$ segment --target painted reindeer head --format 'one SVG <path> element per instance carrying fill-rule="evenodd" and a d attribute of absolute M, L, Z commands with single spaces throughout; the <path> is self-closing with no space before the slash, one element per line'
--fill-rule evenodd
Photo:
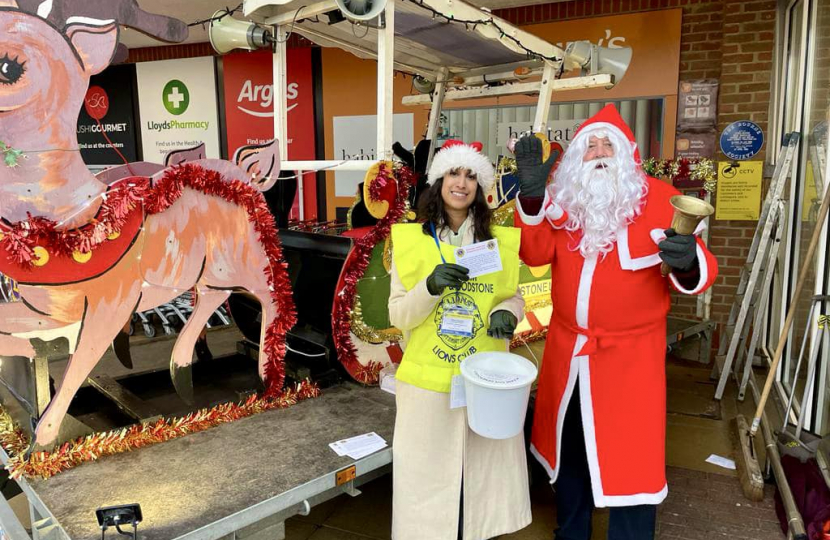
<path fill-rule="evenodd" d="M 75 210 L 97 195 L 102 189 L 91 178 L 77 149 L 76 122 L 91 76 L 102 71 L 109 65 L 118 40 L 118 26 L 112 21 L 99 24 L 84 22 L 71 23 L 62 31 L 40 17 L 9 7 L 0 8 L 0 141 L 25 153 L 18 167 L 0 167 L 0 216 L 12 222 L 27 218 L 27 214 L 60 217 Z"/>
<path fill-rule="evenodd" d="M 11 221 L 25 219 L 27 214 L 58 217 L 71 212 L 100 193 L 103 188 L 87 170 L 77 149 L 76 123 L 91 76 L 104 70 L 111 62 L 118 43 L 119 25 L 129 26 L 165 41 L 180 41 L 187 37 L 187 27 L 181 21 L 144 12 L 134 0 L 0 0 L 0 141 L 24 152 L 25 158 L 16 168 L 0 167 L 0 216 Z"/>
<path fill-rule="evenodd" d="M 74 133 L 78 114 L 91 76 L 100 72 L 109 65 L 118 40 L 118 26 L 112 21 L 93 24 L 82 22 L 69 24 L 63 32 L 45 20 L 12 8 L 0 8 L 0 139 L 10 132 L 19 132 L 5 142 L 24 149 L 33 138 L 42 146 L 55 145 L 49 140 L 63 133 Z M 20 135 L 29 141 L 20 141 Z"/>

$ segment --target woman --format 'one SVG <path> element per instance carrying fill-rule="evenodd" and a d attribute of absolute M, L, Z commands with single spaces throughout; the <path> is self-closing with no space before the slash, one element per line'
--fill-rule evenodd
<path fill-rule="evenodd" d="M 407 347 L 396 377 L 397 412 L 393 452 L 393 540 L 484 540 L 519 530 L 531 522 L 524 435 L 505 440 L 484 439 L 467 428 L 466 407 L 451 408 L 451 388 L 460 382 L 460 361 L 478 351 L 507 351 L 509 339 L 523 315 L 524 302 L 518 290 L 519 258 L 519 230 L 490 225 L 491 213 L 483 195 L 494 183 L 494 170 L 487 157 L 480 153 L 481 145 L 447 141 L 436 155 L 428 173 L 429 190 L 421 197 L 419 211 L 421 223 L 395 225 L 392 229 L 393 253 L 389 306 L 390 322 L 406 334 Z M 467 268 L 454 264 L 456 248 L 495 238 L 503 270 L 469 279 Z"/>

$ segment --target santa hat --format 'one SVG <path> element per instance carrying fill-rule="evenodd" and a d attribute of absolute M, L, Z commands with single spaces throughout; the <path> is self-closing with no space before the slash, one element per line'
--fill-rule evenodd
<path fill-rule="evenodd" d="M 609 130 L 613 130 L 621 137 L 628 140 L 632 144 L 634 161 L 638 164 L 641 164 L 641 159 L 634 135 L 613 104 L 608 104 L 592 117 L 581 124 L 574 136 L 572 142 L 581 137 L 586 137 L 596 133 L 598 131 Z"/>
<path fill-rule="evenodd" d="M 458 169 L 468 169 L 474 173 L 480 186 L 485 193 L 490 191 L 495 181 L 495 171 L 488 157 L 481 153 L 482 145 L 479 141 L 466 144 L 458 140 L 447 140 L 434 157 L 428 173 L 428 184 L 432 185 L 450 171 Z"/>

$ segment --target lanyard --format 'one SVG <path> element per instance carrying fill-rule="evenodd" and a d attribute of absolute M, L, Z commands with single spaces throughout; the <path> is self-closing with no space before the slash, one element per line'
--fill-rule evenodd
<path fill-rule="evenodd" d="M 438 238 L 435 227 L 433 222 L 430 222 L 430 229 L 437 248 L 438 248 L 439 254 L 443 263 L 446 264 L 446 261 L 441 250 L 440 244 Z"/>
<path fill-rule="evenodd" d="M 440 244 L 437 235 L 435 227 L 433 222 L 430 222 L 430 229 L 437 247 L 443 263 L 446 264 L 446 261 L 441 250 Z M 451 288 L 455 291 L 456 299 L 458 298 L 459 290 L 458 288 Z"/>

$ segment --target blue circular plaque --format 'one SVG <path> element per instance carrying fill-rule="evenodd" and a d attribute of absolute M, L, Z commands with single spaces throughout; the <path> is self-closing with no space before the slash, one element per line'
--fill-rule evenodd
<path fill-rule="evenodd" d="M 746 160 L 751 158 L 759 152 L 764 143 L 764 137 L 762 129 L 756 124 L 750 121 L 737 121 L 727 126 L 721 135 L 720 140 L 721 151 L 732 160 Z"/>

